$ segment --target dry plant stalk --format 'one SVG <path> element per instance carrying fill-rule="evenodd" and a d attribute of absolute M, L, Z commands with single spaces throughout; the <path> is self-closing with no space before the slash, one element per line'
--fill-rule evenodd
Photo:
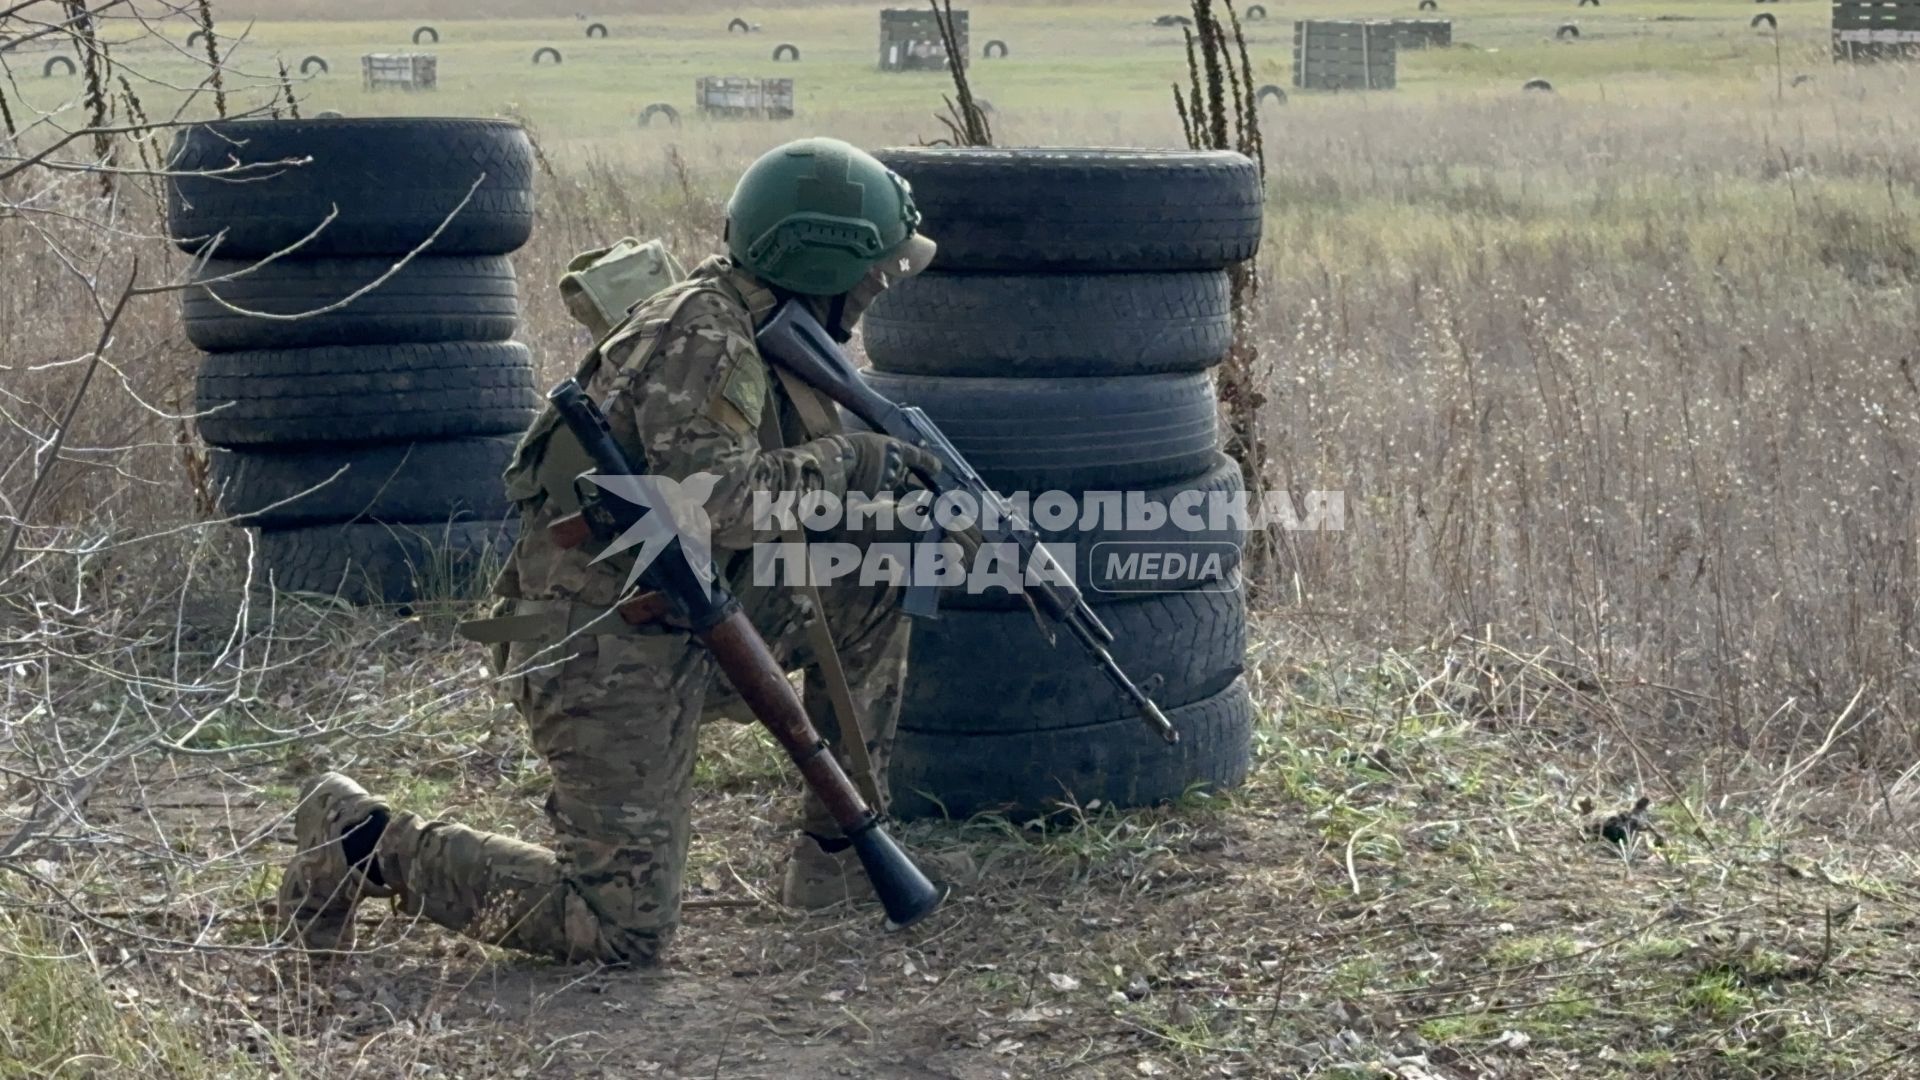
<path fill-rule="evenodd" d="M 1194 27 L 1185 32 L 1189 80 L 1187 93 L 1176 83 L 1172 94 L 1190 148 L 1197 150 L 1231 150 L 1247 156 L 1258 164 L 1264 178 L 1265 159 L 1250 61 L 1240 22 L 1230 0 L 1219 0 L 1226 13 L 1224 24 L 1214 8 L 1214 0 L 1192 0 Z M 1260 283 L 1257 263 L 1249 261 L 1230 268 L 1233 340 L 1226 360 L 1217 371 L 1216 389 L 1223 416 L 1226 450 L 1240 465 L 1248 492 L 1256 497 L 1266 489 L 1269 461 L 1268 448 L 1261 433 L 1259 419 L 1273 373 L 1271 364 L 1263 359 L 1254 330 Z M 1273 547 L 1278 538 L 1267 534 L 1251 545 L 1247 554 L 1249 582 L 1262 583 L 1273 568 Z"/>
<path fill-rule="evenodd" d="M 993 145 L 993 136 L 984 111 L 974 98 L 967 73 L 966 55 L 960 44 L 952 19 L 950 0 L 934 0 L 929 1 L 941 33 L 948 68 L 955 84 L 955 99 L 942 98 L 947 108 L 947 115 L 935 117 L 948 129 L 951 144 L 956 146 L 989 147 Z"/>
<path fill-rule="evenodd" d="M 216 114 L 223 118 L 228 116 L 227 101 L 214 17 L 210 0 L 197 0 L 197 8 L 210 70 L 209 86 L 214 90 Z"/>
<path fill-rule="evenodd" d="M 108 130 L 111 118 L 110 99 L 107 80 L 111 67 L 106 44 L 98 35 L 96 21 L 85 0 L 61 0 L 66 8 L 68 34 L 81 58 L 86 91 L 84 99 L 89 111 L 89 124 L 92 128 L 96 159 L 102 167 L 98 174 L 102 196 L 111 196 L 113 192 L 113 155 L 115 140 Z"/>
<path fill-rule="evenodd" d="M 285 61 L 282 59 L 277 61 L 279 81 L 283 99 L 291 119 L 300 119 L 299 106 Z M 277 103 L 272 110 L 275 118 L 279 118 L 279 109 Z"/>

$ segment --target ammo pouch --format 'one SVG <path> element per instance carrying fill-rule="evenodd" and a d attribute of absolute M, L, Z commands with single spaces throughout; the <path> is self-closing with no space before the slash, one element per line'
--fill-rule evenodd
<path fill-rule="evenodd" d="M 685 278 L 685 271 L 659 239 L 643 242 L 629 236 L 609 247 L 590 251 L 573 258 L 558 288 L 571 315 L 592 333 L 596 341 L 605 337 L 636 305 Z"/>

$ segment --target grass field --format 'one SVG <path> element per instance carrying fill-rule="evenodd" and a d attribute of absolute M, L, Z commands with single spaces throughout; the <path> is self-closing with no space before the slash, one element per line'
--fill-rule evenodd
<path fill-rule="evenodd" d="M 634 131 L 632 120 L 645 105 L 660 100 L 688 111 L 695 77 L 714 74 L 794 77 L 801 115 L 789 126 L 905 141 L 934 134 L 923 117 L 948 87 L 944 73 L 883 73 L 877 69 L 877 18 L 872 7 L 833 6 L 737 10 L 763 28 L 756 34 L 727 33 L 734 9 L 665 15 L 595 15 L 610 28 L 609 38 L 590 40 L 570 11 L 557 17 L 446 20 L 440 44 L 419 46 L 438 55 L 441 91 L 423 100 L 361 91 L 358 57 L 369 52 L 411 51 L 410 36 L 426 19 L 230 22 L 233 63 L 258 73 L 317 54 L 332 64 L 332 73 L 301 85 L 308 107 L 370 116 L 433 111 L 486 115 L 512 107 L 551 137 L 617 145 L 672 136 Z M 1773 37 L 1747 27 L 1756 7 L 1733 0 L 1621 0 L 1578 10 L 1559 0 L 1469 0 L 1442 14 L 1454 19 L 1456 48 L 1402 54 L 1396 102 L 1511 97 L 1526 78 L 1547 77 L 1566 98 L 1630 107 L 1743 99 L 1772 83 L 1777 59 L 1788 75 L 1826 67 L 1825 8 L 1805 1 L 1768 7 L 1781 17 L 1778 58 Z M 1116 140 L 1178 134 L 1169 109 L 1169 85 L 1186 77 L 1181 31 L 1150 25 L 1169 6 L 1128 5 L 982 6 L 971 13 L 975 54 L 988 39 L 1006 40 L 1009 58 L 974 62 L 975 88 L 997 108 L 996 120 L 1014 141 L 1042 142 L 1109 129 Z M 1250 57 L 1261 82 L 1288 85 L 1293 18 L 1414 17 L 1414 6 L 1308 0 L 1269 4 L 1270 18 L 1247 24 Z M 166 58 L 166 46 L 149 42 L 128 53 L 146 71 L 175 83 L 191 81 L 194 53 Z M 1377 109 L 1388 103 L 1301 96 L 1289 111 Z M 533 66 L 531 57 L 543 45 L 562 50 L 564 64 Z M 774 62 L 770 54 L 780 42 L 799 47 L 800 62 Z M 28 99 L 47 104 L 52 86 L 23 79 Z M 1572 21 L 1582 29 L 1577 43 L 1555 42 L 1555 28 Z M 186 23 L 168 35 L 183 44 Z"/>
<path fill-rule="evenodd" d="M 710 731 L 700 773 L 687 934 L 664 972 L 642 975 L 550 968 L 370 912 L 363 957 L 311 972 L 272 949 L 271 895 L 297 780 L 323 765 L 345 768 L 407 807 L 542 840 L 543 770 L 442 606 L 408 619 L 249 601 L 245 534 L 205 522 L 187 399 L 193 366 L 169 295 L 136 299 L 0 591 L 0 1080 L 68 1076 L 1021 1078 L 1045 1076 L 1831 1078 L 1917 1077 L 1914 814 L 1920 810 L 1920 375 L 1920 129 L 1910 68 L 1832 65 L 1821 2 L 1440 0 L 1460 45 L 1403 56 L 1397 93 L 1312 95 L 1266 109 L 1267 225 L 1254 330 L 1272 367 L 1268 429 L 1281 484 L 1348 491 L 1346 532 L 1289 539 L 1265 588 L 1249 665 L 1262 705 L 1255 773 L 1242 793 L 1133 815 L 1065 809 L 1049 832 L 974 822 L 909 832 L 961 885 L 945 921 L 910 935 L 873 936 L 869 910 L 802 918 L 770 902 L 793 784 L 778 756 L 749 730 Z M 823 132 L 873 146 L 935 137 L 945 79 L 876 72 L 873 10 L 811 5 L 599 13 L 613 36 L 590 42 L 570 6 L 543 18 L 534 0 L 277 0 L 216 10 L 237 44 L 229 90 L 254 103 L 276 57 L 326 56 L 334 73 L 297 86 L 303 111 L 515 115 L 531 123 L 546 157 L 535 240 L 519 255 L 529 341 L 550 376 L 571 368 L 584 344 L 547 285 L 572 253 L 624 234 L 664 237 L 689 261 L 716 248 L 721 203 L 740 167 L 780 139 Z M 170 263 L 141 198 L 99 201 L 88 176 L 0 180 L 1 509 L 15 510 L 95 333 L 94 283 Z M 1025 2 L 974 7 L 973 40 L 1006 39 L 1013 56 L 973 65 L 1003 143 L 1171 145 L 1179 138 L 1168 85 L 1186 77 L 1178 31 L 1148 25 L 1165 7 Z M 800 117 L 640 130 L 633 117 L 652 100 L 686 107 L 698 74 L 793 75 Z M 205 75 L 176 19 L 119 54 L 148 111 L 158 115 Z M 1274 2 L 1248 38 L 1261 79 L 1286 86 L 1290 20 L 1305 15 L 1416 17 L 1414 3 Z M 441 89 L 430 96 L 362 93 L 357 56 L 402 50 L 421 22 L 438 25 Z M 39 79 L 39 53 L 16 52 L 0 87 L 16 112 L 76 124 L 78 80 Z M 1620 850 L 1589 829 L 1647 794 L 1666 842 Z M 16 824 L 84 789 L 92 799 L 23 851 L 5 850 Z M 1758 10 L 1779 17 L 1779 41 L 1746 25 Z M 560 67 L 530 65 L 542 45 L 564 51 Z M 764 30 L 728 36 L 736 12 Z"/>

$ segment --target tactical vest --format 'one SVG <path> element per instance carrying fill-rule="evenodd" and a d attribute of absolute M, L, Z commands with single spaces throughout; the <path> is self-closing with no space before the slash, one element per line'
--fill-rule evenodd
<path fill-rule="evenodd" d="M 769 314 L 778 301 L 771 291 L 724 270 L 690 276 L 643 301 L 586 356 L 573 375 L 583 386 L 592 387 L 606 355 L 624 349 L 631 364 L 645 364 L 661 333 L 672 325 L 682 305 L 702 291 L 715 292 L 741 310 L 741 332 L 751 339 L 755 322 Z M 520 441 L 503 479 L 507 496 L 520 507 L 523 522 L 531 526 L 579 509 L 573 481 L 593 464 L 551 407 L 544 409 Z M 779 449 L 843 430 L 833 401 L 771 363 L 767 364 L 773 392 L 762 411 L 758 440 L 763 450 Z M 711 261 L 701 269 L 713 270 Z"/>

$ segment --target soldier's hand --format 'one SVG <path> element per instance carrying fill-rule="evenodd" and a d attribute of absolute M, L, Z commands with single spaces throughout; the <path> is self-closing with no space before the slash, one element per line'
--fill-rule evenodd
<path fill-rule="evenodd" d="M 920 478 L 934 476 L 940 471 L 941 463 L 936 455 L 895 438 L 872 432 L 857 432 L 845 436 L 853 451 L 854 461 L 848 473 L 848 491 L 870 494 L 899 491 L 920 485 Z"/>

